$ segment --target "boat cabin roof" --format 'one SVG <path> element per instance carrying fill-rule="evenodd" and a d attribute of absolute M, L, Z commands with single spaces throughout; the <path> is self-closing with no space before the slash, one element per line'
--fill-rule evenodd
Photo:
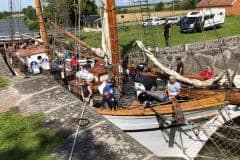
<path fill-rule="evenodd" d="M 34 55 L 42 53 L 47 53 L 48 51 L 46 47 L 42 46 L 30 46 L 25 49 L 19 49 L 15 52 L 16 56 L 21 57 L 25 58 L 23 57 L 25 57 Z"/>
<path fill-rule="evenodd" d="M 108 73 L 108 69 L 104 66 L 97 66 L 99 67 L 94 67 L 90 69 L 90 73 L 91 73 L 96 76 L 100 76 Z"/>

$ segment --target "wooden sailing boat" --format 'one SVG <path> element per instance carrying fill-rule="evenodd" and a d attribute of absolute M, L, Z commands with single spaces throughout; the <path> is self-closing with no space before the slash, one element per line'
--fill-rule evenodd
<path fill-rule="evenodd" d="M 139 46 L 142 50 L 148 57 L 151 60 L 164 72 L 168 75 L 172 75 L 176 76 L 178 80 L 197 87 L 190 87 L 182 90 L 182 96 L 187 98 L 187 100 L 180 102 L 175 101 L 172 103 L 156 104 L 147 108 L 143 106 L 143 104 L 136 101 L 127 105 L 123 106 L 115 111 L 110 110 L 105 108 L 95 109 L 96 111 L 104 116 L 115 124 L 123 130 L 136 130 L 155 129 L 161 127 L 168 127 L 169 124 L 166 125 L 165 117 L 172 117 L 178 124 L 182 125 L 188 120 L 193 120 L 206 118 L 211 117 L 217 114 L 216 110 L 227 104 L 231 104 L 240 105 L 240 94 L 239 90 L 231 90 L 227 92 L 210 89 L 201 89 L 204 88 L 209 88 L 212 84 L 221 79 L 223 75 L 207 81 L 201 81 L 194 79 L 190 79 L 180 75 L 173 71 L 168 69 L 165 67 L 153 57 L 153 55 L 140 44 Z M 115 9 L 116 9 L 114 0 L 105 0 L 106 9 L 108 17 L 109 45 L 110 50 L 109 51 L 112 62 L 113 72 L 114 76 L 118 78 L 120 74 L 119 73 L 118 66 L 120 66 L 120 62 L 118 44 L 118 39 L 116 19 Z M 63 31 L 67 36 L 71 37 L 81 45 L 90 50 L 96 51 L 89 46 L 85 43 L 77 39 L 70 34 L 65 31 Z M 80 88 L 76 88 L 75 93 L 79 93 Z"/>
<path fill-rule="evenodd" d="M 165 126 L 163 121 L 160 122 L 160 117 L 169 116 L 173 116 L 175 121 L 180 125 L 185 123 L 185 119 L 193 120 L 211 117 L 217 115 L 216 110 L 223 106 L 227 104 L 231 104 L 240 105 L 240 93 L 238 90 L 234 91 L 229 91 L 228 95 L 223 91 L 212 90 L 208 89 L 187 88 L 184 90 L 183 88 L 181 95 L 188 98 L 188 101 L 183 102 L 179 102 L 175 101 L 171 103 L 154 105 L 148 108 L 143 107 L 143 104 L 136 101 L 115 111 L 112 111 L 108 109 L 96 109 L 97 112 L 103 115 L 108 119 L 119 126 L 122 130 L 133 130 L 152 129 L 161 127 Z M 119 62 L 118 45 L 118 40 L 116 25 L 115 4 L 114 0 L 106 2 L 108 14 L 110 38 L 111 49 L 111 53 L 113 58 L 113 65 L 117 66 L 121 63 Z M 164 70 L 164 67 L 157 65 L 162 70 L 169 75 L 173 75 L 177 77 L 179 81 L 186 82 L 193 82 L 193 84 L 197 84 L 194 79 L 187 79 L 170 70 Z M 204 83 L 200 83 L 200 87 L 210 87 L 208 86 L 203 86 L 210 83 L 206 82 L 206 83 L 202 82 Z M 152 54 L 147 57 L 154 62 L 155 59 L 151 58 Z M 118 70 L 115 70 L 115 75 L 119 76 Z"/>
<path fill-rule="evenodd" d="M 50 61 L 49 52 L 48 46 L 49 46 L 48 42 L 48 38 L 45 25 L 42 14 L 41 15 L 42 11 L 41 4 L 40 0 L 35 0 L 36 11 L 38 18 L 38 23 L 39 21 L 41 39 L 40 40 L 36 39 L 33 38 L 20 33 L 21 36 L 26 38 L 23 40 L 18 42 L 14 42 L 14 37 L 12 37 L 12 47 L 6 47 L 5 45 L 5 54 L 6 60 L 9 65 L 12 69 L 15 74 L 19 76 L 25 76 L 29 74 L 30 71 L 33 74 L 38 74 L 42 72 L 43 73 L 49 74 L 50 67 L 49 62 Z M 12 28 L 12 32 L 15 30 L 13 29 Z M 16 33 L 11 33 L 13 35 Z"/>

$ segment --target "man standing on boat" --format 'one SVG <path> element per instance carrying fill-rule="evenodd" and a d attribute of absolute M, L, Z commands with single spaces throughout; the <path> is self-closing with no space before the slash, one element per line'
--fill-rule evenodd
<path fill-rule="evenodd" d="M 176 60 L 177 65 L 176 72 L 177 72 L 182 75 L 184 74 L 184 64 L 183 64 L 181 59 L 179 56 Z"/>
<path fill-rule="evenodd" d="M 104 107 L 106 103 L 107 105 L 111 110 L 115 110 L 116 108 L 116 102 L 115 95 L 114 82 L 112 80 L 108 80 L 106 85 L 103 90 L 103 97 L 102 104 Z"/>
<path fill-rule="evenodd" d="M 164 98 L 164 100 L 162 101 L 167 102 L 172 101 L 174 99 L 178 99 L 180 93 L 181 87 L 180 83 L 178 82 L 177 81 L 175 77 L 174 76 L 170 76 L 169 79 L 169 81 L 167 85 L 167 91 L 166 89 L 167 94 Z"/>
<path fill-rule="evenodd" d="M 169 42 L 170 32 L 171 24 L 167 22 L 169 21 L 167 19 L 164 25 L 164 35 L 165 41 L 167 48 L 169 46 Z"/>

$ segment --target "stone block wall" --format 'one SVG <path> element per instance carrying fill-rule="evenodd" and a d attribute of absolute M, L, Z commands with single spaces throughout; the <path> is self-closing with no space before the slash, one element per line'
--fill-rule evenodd
<path fill-rule="evenodd" d="M 229 37 L 225 38 L 196 43 L 188 44 L 165 48 L 155 48 L 151 50 L 154 51 L 155 55 L 162 63 L 171 68 L 175 68 L 175 61 L 177 57 L 181 57 L 185 65 L 185 71 L 188 73 L 200 73 L 201 67 L 208 66 L 212 67 L 216 73 L 223 71 L 225 69 L 224 60 L 227 67 L 240 73 L 240 35 L 237 36 Z"/>

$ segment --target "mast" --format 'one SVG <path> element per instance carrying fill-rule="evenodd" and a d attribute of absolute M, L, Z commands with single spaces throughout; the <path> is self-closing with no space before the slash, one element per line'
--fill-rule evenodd
<path fill-rule="evenodd" d="M 115 0 L 105 0 L 107 13 L 108 15 L 109 30 L 110 46 L 110 50 L 112 57 L 112 62 L 114 73 L 114 75 L 118 77 L 119 75 L 118 66 L 120 62 L 119 52 L 118 41 L 118 31 L 117 26 L 116 11 Z"/>
<path fill-rule="evenodd" d="M 13 10 L 13 0 L 9 0 L 9 6 L 11 14 L 10 19 L 10 34 L 12 45 L 13 48 L 14 46 L 14 41 L 15 29 L 14 25 Z"/>
<path fill-rule="evenodd" d="M 45 24 L 42 11 L 41 2 L 40 0 L 34 0 L 35 4 L 36 12 L 40 28 L 40 33 L 43 44 L 44 44 L 47 48 L 49 44 L 48 43 L 48 36 L 46 30 Z"/>

